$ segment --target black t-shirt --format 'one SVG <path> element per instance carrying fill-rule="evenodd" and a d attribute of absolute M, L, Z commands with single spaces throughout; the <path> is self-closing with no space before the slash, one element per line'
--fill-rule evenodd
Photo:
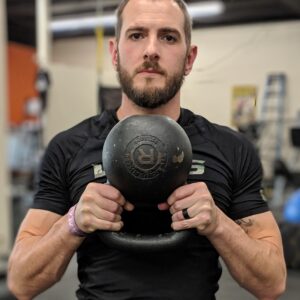
<path fill-rule="evenodd" d="M 78 299 L 126 300 L 124 299 L 212 300 L 218 288 L 218 281 L 221 275 L 221 269 L 218 259 L 219 255 L 207 239 L 195 233 L 182 249 L 154 254 L 132 253 L 113 249 L 102 243 L 97 233 L 89 235 L 77 250 L 78 274 L 80 284 L 77 294 Z M 202 181 L 206 183 L 218 207 L 233 220 L 268 211 L 268 207 L 261 195 L 262 168 L 258 157 L 251 143 L 240 134 L 226 127 L 214 124 L 186 109 L 182 109 L 178 122 L 186 132 L 190 139 L 193 151 L 193 164 L 187 183 Z M 39 185 L 34 201 L 33 208 L 48 210 L 62 215 L 66 214 L 69 208 L 79 201 L 81 195 L 89 182 L 106 183 L 105 174 L 102 169 L 102 149 L 106 136 L 114 125 L 118 122 L 115 111 L 105 111 L 99 116 L 91 117 L 72 128 L 59 134 L 50 142 L 42 162 Z"/>

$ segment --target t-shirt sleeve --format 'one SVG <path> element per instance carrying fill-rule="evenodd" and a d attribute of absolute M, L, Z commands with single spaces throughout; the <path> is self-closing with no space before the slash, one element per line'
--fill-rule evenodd
<path fill-rule="evenodd" d="M 261 162 L 256 151 L 251 143 L 243 137 L 242 142 L 236 149 L 234 164 L 234 184 L 232 202 L 230 212 L 230 217 L 235 220 L 256 214 L 265 212 L 269 210 L 268 205 L 263 196 L 262 189 L 262 180 L 263 174 Z"/>
<path fill-rule="evenodd" d="M 54 212 L 58 214 L 63 215 L 67 212 L 70 206 L 69 194 L 66 181 L 66 177 L 65 173 L 67 162 L 66 154 L 60 141 L 62 137 L 58 135 L 50 142 L 46 150 L 41 163 L 38 181 L 37 191 L 34 197 L 32 208 L 39 209 L 47 210 Z"/>

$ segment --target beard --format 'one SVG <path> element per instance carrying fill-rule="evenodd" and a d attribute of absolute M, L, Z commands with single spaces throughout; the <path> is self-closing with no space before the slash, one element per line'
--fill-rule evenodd
<path fill-rule="evenodd" d="M 181 87 L 184 81 L 185 63 L 183 61 L 181 68 L 175 73 L 171 76 L 168 76 L 167 72 L 160 67 L 156 61 L 145 61 L 141 67 L 136 70 L 132 76 L 122 67 L 118 56 L 118 66 L 117 68 L 118 78 L 123 91 L 131 101 L 133 101 L 136 105 L 140 107 L 153 109 L 161 106 L 169 102 L 177 93 Z M 149 78 L 145 80 L 145 88 L 140 88 L 134 87 L 133 77 L 137 74 L 142 70 L 150 68 L 159 73 L 166 78 L 165 86 L 160 88 L 156 87 L 147 86 L 153 79 Z"/>

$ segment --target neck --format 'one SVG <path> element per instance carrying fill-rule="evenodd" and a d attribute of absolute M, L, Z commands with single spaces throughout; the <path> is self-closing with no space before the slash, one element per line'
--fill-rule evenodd
<path fill-rule="evenodd" d="M 117 116 L 120 121 L 126 117 L 133 115 L 152 115 L 150 114 L 164 115 L 169 117 L 176 121 L 177 121 L 180 115 L 180 96 L 179 92 L 178 92 L 173 99 L 172 99 L 166 104 L 159 107 L 153 109 L 151 108 L 147 108 L 139 107 L 123 93 L 122 96 L 122 100 L 121 105 L 118 110 L 117 112 Z"/>

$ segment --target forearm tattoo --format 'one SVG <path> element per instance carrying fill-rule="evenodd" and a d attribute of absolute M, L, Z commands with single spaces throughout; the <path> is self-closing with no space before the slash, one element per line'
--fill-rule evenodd
<path fill-rule="evenodd" d="M 252 226 L 253 224 L 253 220 L 249 218 L 247 219 L 239 219 L 235 221 L 238 225 L 240 225 L 243 230 L 247 233 L 248 232 L 248 228 Z"/>

